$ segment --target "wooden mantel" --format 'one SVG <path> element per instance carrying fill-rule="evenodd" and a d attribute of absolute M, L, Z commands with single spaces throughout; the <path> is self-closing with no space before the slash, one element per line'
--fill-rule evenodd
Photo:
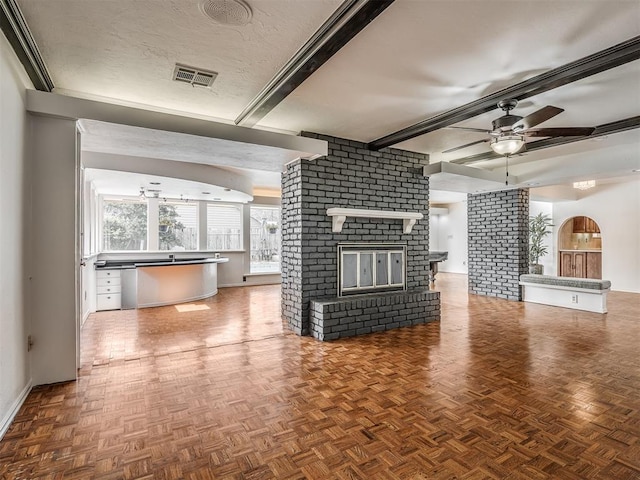
<path fill-rule="evenodd" d="M 363 209 L 341 208 L 335 207 L 327 209 L 327 215 L 332 217 L 332 232 L 336 233 L 340 233 L 346 218 L 351 217 L 377 218 L 382 219 L 399 219 L 403 220 L 403 232 L 406 234 L 410 233 L 417 220 L 422 219 L 423 213 L 400 211 L 388 211 Z"/>

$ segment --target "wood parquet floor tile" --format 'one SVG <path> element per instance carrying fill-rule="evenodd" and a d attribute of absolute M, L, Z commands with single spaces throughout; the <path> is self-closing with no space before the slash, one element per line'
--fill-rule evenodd
<path fill-rule="evenodd" d="M 437 479 L 640 479 L 640 295 L 611 292 L 607 315 L 467 295 L 465 276 L 440 273 L 438 287 L 442 293 L 442 321 L 365 336 L 324 343 L 289 333 L 281 322 L 278 286 L 221 289 L 219 295 L 196 304 L 209 308 L 180 313 L 173 307 L 91 314 L 82 331 L 82 359 L 77 381 L 34 388 L 0 445 L 0 479 L 123 479 L 198 480 L 221 479 L 379 479 L 402 480 Z"/>

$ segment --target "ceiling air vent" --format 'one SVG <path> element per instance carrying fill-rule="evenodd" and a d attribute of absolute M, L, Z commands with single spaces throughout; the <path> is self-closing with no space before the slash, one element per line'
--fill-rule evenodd
<path fill-rule="evenodd" d="M 248 24 L 252 17 L 252 12 L 249 6 L 243 0 L 206 0 L 200 4 L 201 11 L 208 17 L 217 23 L 225 25 L 231 25 L 240 26 Z"/>
<path fill-rule="evenodd" d="M 194 86 L 210 87 L 218 74 L 215 72 L 178 64 L 175 65 L 173 76 L 173 80 L 184 83 L 190 84 Z"/>

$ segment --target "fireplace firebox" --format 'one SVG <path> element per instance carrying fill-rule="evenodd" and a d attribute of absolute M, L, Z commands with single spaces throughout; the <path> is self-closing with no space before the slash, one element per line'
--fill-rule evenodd
<path fill-rule="evenodd" d="M 406 244 L 351 244 L 343 243 L 338 245 L 338 296 L 341 297 L 349 295 L 406 290 Z"/>

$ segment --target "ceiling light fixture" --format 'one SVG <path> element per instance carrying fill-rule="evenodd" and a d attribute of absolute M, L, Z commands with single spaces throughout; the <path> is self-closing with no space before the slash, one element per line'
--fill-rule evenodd
<path fill-rule="evenodd" d="M 144 187 L 140 187 L 140 191 L 139 196 L 141 199 L 154 198 L 159 198 L 159 197 L 161 190 L 153 189 L 147 189 L 146 192 Z"/>
<path fill-rule="evenodd" d="M 589 181 L 585 181 L 575 182 L 573 184 L 573 188 L 582 190 L 586 190 L 592 188 L 596 186 L 596 184 L 595 180 L 587 180 Z"/>
<path fill-rule="evenodd" d="M 524 137 L 520 135 L 502 135 L 491 140 L 490 146 L 495 153 L 506 156 L 512 155 L 518 152 L 522 148 L 525 143 Z"/>

